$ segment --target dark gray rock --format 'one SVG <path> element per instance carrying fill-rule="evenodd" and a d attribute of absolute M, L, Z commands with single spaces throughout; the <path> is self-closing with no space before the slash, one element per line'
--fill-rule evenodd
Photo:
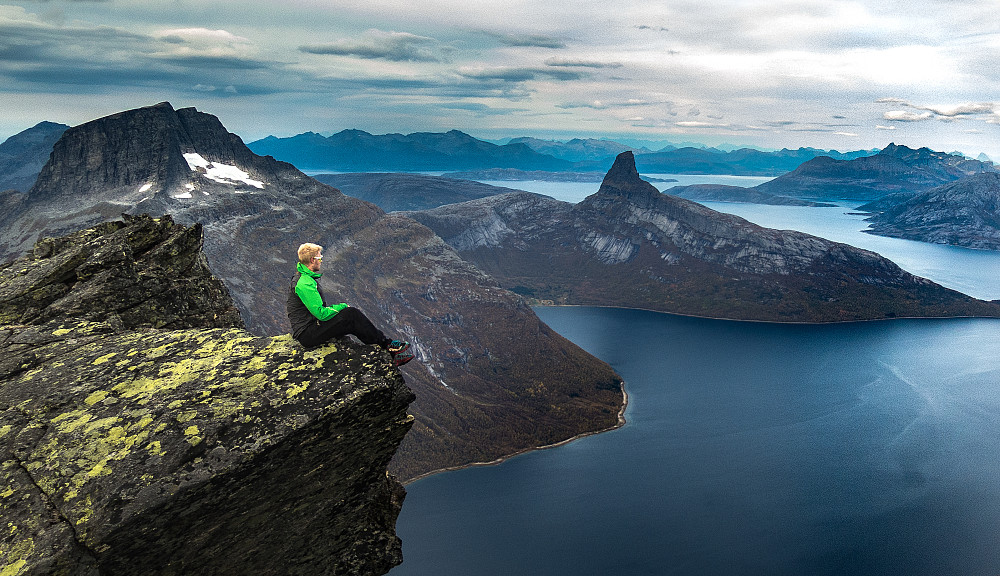
<path fill-rule="evenodd" d="M 925 148 L 916 149 L 890 144 L 876 155 L 849 160 L 842 160 L 821 156 L 804 163 L 791 172 L 759 185 L 755 188 L 770 194 L 812 199 L 872 201 L 893 193 L 912 193 L 957 180 L 972 174 L 997 171 L 993 165 L 955 155 L 938 152 Z"/>
<path fill-rule="evenodd" d="M 19 316 L 20 324 L 0 323 L 0 516 L 3 571 L 10 574 L 358 574 L 383 574 L 402 560 L 394 525 L 405 492 L 385 470 L 412 421 L 405 410 L 413 397 L 385 351 L 342 341 L 306 351 L 288 337 L 263 338 L 237 327 L 232 301 L 199 263 L 198 247 L 201 233 L 161 219 L 136 218 L 38 244 L 38 253 L 6 267 L 0 283 L 0 310 L 5 318 Z M 182 263 L 182 284 L 209 286 L 211 290 L 148 291 L 149 282 L 136 273 L 110 281 L 99 280 L 104 271 L 125 266 L 134 256 L 136 265 L 157 261 Z M 61 299 L 37 299 L 33 314 L 11 313 L 26 284 L 41 290 L 46 284 L 24 278 L 79 278 Z M 132 317 L 103 305 L 124 293 L 143 293 L 151 313 Z M 177 313 L 182 330 L 157 329 L 167 314 Z M 176 270 L 153 264 L 142 267 L 148 275 L 171 276 Z M 90 295 L 67 309 L 61 302 L 80 291 Z M 164 278 L 164 285 L 173 287 L 176 278 Z"/>
<path fill-rule="evenodd" d="M 429 226 L 467 258 L 511 288 L 543 302 L 632 307 L 710 317 L 791 322 L 825 322 L 913 316 L 1000 316 L 998 304 L 979 301 L 912 275 L 875 253 L 797 232 L 771 230 L 675 196 L 663 194 L 639 178 L 631 152 L 620 154 L 597 193 L 574 205 L 527 193 L 503 195 L 409 214 Z"/>
<path fill-rule="evenodd" d="M 1000 173 L 981 173 L 916 194 L 903 194 L 889 196 L 878 202 L 860 206 L 859 210 L 877 213 L 867 219 L 872 224 L 868 232 L 873 234 L 977 249 L 1000 250 Z"/>

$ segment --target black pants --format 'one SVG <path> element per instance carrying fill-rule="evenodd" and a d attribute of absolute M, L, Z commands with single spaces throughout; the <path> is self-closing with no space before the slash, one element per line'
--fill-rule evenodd
<path fill-rule="evenodd" d="M 390 341 L 360 310 L 353 307 L 349 307 L 342 310 L 328 320 L 320 322 L 311 323 L 297 338 L 302 345 L 308 348 L 320 345 L 332 339 L 350 335 L 356 336 L 363 344 L 377 344 L 383 348 L 387 347 Z"/>

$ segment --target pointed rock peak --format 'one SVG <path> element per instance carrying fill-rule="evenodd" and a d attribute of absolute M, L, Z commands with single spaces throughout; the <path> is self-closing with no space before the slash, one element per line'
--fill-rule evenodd
<path fill-rule="evenodd" d="M 613 165 L 606 175 L 597 194 L 619 196 L 634 200 L 639 198 L 658 197 L 660 194 L 659 190 L 649 183 L 640 178 L 636 168 L 634 155 L 632 151 L 625 151 L 618 155 Z"/>

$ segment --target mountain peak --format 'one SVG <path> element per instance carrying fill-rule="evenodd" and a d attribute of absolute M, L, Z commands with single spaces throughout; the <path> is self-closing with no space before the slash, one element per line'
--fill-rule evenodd
<path fill-rule="evenodd" d="M 237 136 L 228 132 L 218 118 L 190 107 L 175 110 L 168 101 L 114 114 L 66 130 L 52 148 L 52 153 L 29 193 L 39 198 L 77 198 L 87 194 L 128 206 L 163 193 L 175 199 L 192 199 L 192 193 L 199 190 L 198 198 L 208 197 L 210 192 L 201 189 L 220 185 L 262 188 L 265 180 L 273 180 L 274 163 L 258 159 Z"/>
<path fill-rule="evenodd" d="M 597 194 L 620 196 L 632 200 L 651 197 L 657 197 L 661 194 L 653 185 L 640 178 L 635 163 L 635 158 L 632 151 L 624 151 L 617 156 L 611 168 L 607 173 Z"/>

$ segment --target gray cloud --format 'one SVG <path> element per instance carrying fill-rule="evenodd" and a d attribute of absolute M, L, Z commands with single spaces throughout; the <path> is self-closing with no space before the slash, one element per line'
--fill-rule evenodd
<path fill-rule="evenodd" d="M 506 68 L 496 68 L 480 70 L 462 70 L 458 73 L 465 78 L 486 81 L 521 82 L 535 80 L 541 77 L 546 77 L 561 81 L 579 80 L 585 76 L 582 72 L 567 70 L 527 67 L 508 67 Z"/>
<path fill-rule="evenodd" d="M 574 101 L 556 104 L 556 108 L 568 109 L 586 108 L 596 110 L 601 110 L 621 108 L 627 108 L 651 105 L 649 101 L 637 100 L 628 100 L 622 101 L 618 100 L 610 101 L 601 100 L 585 101 Z M 676 115 L 676 111 L 671 114 Z"/>
<path fill-rule="evenodd" d="M 480 103 L 455 101 L 457 102 L 445 102 L 439 103 L 434 107 L 452 110 L 462 110 L 472 112 L 481 116 L 504 116 L 517 113 L 528 112 L 527 108 L 503 108 L 493 107 Z"/>
<path fill-rule="evenodd" d="M 514 47 L 536 47 L 556 49 L 566 48 L 565 42 L 558 38 L 544 35 L 526 34 L 513 34 L 484 30 L 481 33 L 495 39 L 504 45 Z"/>
<path fill-rule="evenodd" d="M 437 62 L 441 60 L 430 49 L 439 43 L 433 38 L 406 33 L 371 30 L 363 38 L 356 40 L 341 40 L 330 43 L 299 46 L 299 51 L 312 54 L 350 56 L 366 59 L 381 59 L 399 62 Z"/>
<path fill-rule="evenodd" d="M 607 62 L 584 60 L 579 60 L 553 57 L 553 58 L 546 59 L 544 63 L 548 66 L 557 67 L 577 67 L 601 69 L 604 68 L 619 68 L 624 65 L 619 62 Z"/>
<path fill-rule="evenodd" d="M 889 97 L 878 99 L 874 102 L 896 105 L 910 110 L 895 110 L 884 112 L 882 117 L 886 120 L 896 122 L 920 122 L 934 119 L 945 122 L 954 121 L 967 117 L 992 116 L 1000 106 L 991 102 L 968 103 L 951 106 L 935 106 L 917 105 L 900 98 Z"/>
<path fill-rule="evenodd" d="M 276 93 L 282 84 L 276 77 L 286 74 L 283 64 L 260 59 L 247 55 L 246 40 L 221 31 L 194 29 L 181 30 L 158 37 L 107 26 L 92 27 L 52 25 L 42 20 L 23 17 L 0 19 L 0 80 L 7 91 L 26 93 L 38 91 L 56 94 L 77 92 L 98 93 L 124 86 L 199 92 L 223 96 Z M 222 86 L 214 90 L 203 90 L 209 86 Z"/>

